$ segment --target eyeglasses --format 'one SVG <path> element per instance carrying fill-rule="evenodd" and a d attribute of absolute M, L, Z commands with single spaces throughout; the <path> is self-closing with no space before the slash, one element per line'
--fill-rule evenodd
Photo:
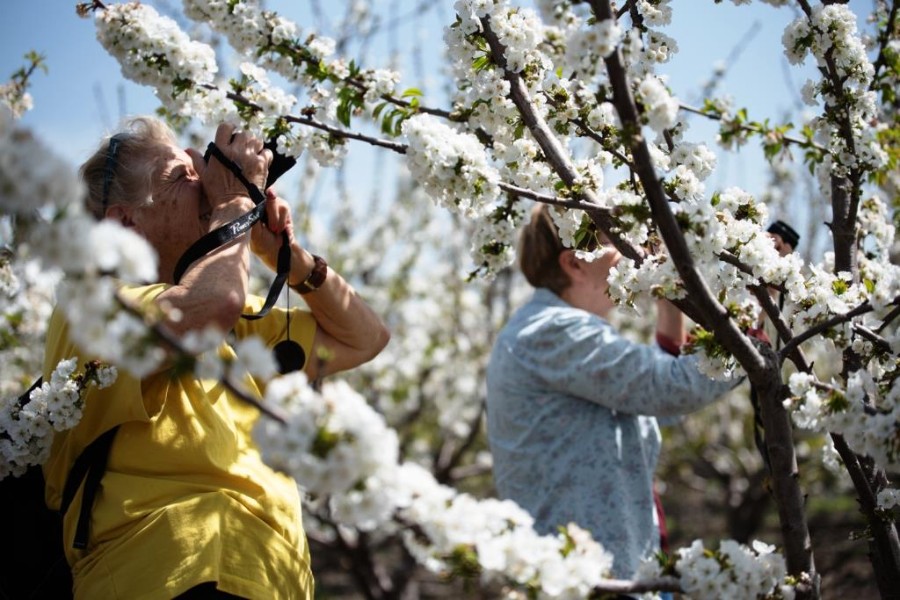
<path fill-rule="evenodd" d="M 120 146 L 127 135 L 120 133 L 111 137 L 108 146 L 105 165 L 104 169 L 102 195 L 101 199 L 102 203 L 102 211 L 104 215 L 108 206 L 109 200 L 109 188 L 114 177 L 118 154 Z"/>

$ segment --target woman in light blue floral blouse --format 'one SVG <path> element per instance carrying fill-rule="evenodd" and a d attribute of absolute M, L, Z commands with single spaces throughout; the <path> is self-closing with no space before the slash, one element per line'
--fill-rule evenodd
<path fill-rule="evenodd" d="M 487 370 L 487 424 L 497 490 L 501 497 L 511 499 L 533 514 L 538 532 L 553 533 L 571 521 L 588 530 L 614 557 L 613 576 L 631 580 L 641 560 L 660 548 L 660 524 L 653 491 L 653 476 L 661 447 L 657 418 L 682 415 L 707 405 L 733 387 L 735 382 L 714 382 L 699 372 L 693 356 L 678 356 L 678 348 L 685 342 L 684 317 L 672 304 L 661 300 L 657 309 L 657 346 L 638 344 L 624 338 L 605 318 L 614 306 L 607 293 L 607 276 L 620 257 L 613 248 L 591 262 L 578 258 L 574 250 L 563 248 L 547 205 L 537 206 L 520 239 L 520 266 L 529 283 L 536 288 L 533 298 L 515 313 L 498 336 Z"/>

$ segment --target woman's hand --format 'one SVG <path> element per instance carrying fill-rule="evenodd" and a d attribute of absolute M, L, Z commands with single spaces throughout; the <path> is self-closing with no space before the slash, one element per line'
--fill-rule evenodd
<path fill-rule="evenodd" d="M 266 192 L 266 209 L 267 223 L 258 222 L 251 230 L 251 251 L 263 260 L 266 265 L 273 270 L 276 270 L 278 253 L 283 243 L 283 233 L 287 234 L 289 243 L 293 243 L 294 239 L 290 206 L 270 188 Z"/>
<path fill-rule="evenodd" d="M 224 123 L 218 127 L 215 137 L 215 144 L 223 154 L 239 166 L 245 178 L 262 190 L 264 188 L 273 155 L 271 151 L 263 147 L 264 142 L 247 132 L 237 130 L 232 124 Z M 214 157 L 210 157 L 201 177 L 208 202 L 213 209 L 236 198 L 249 198 L 248 190 L 227 167 Z"/>

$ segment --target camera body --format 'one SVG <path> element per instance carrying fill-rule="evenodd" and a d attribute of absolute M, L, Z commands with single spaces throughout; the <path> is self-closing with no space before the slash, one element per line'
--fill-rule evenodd
<path fill-rule="evenodd" d="M 266 188 L 270 187 L 276 180 L 293 167 L 296 163 L 296 158 L 284 155 L 277 151 L 277 138 L 273 138 L 265 142 L 264 147 L 270 150 L 273 154 L 273 160 L 269 167 L 268 175 L 266 183 Z"/>
<path fill-rule="evenodd" d="M 296 163 L 296 158 L 279 153 L 277 149 L 277 137 L 266 141 L 263 148 L 269 149 L 273 155 L 273 160 L 269 167 L 265 188 L 267 189 L 274 184 L 276 180 L 293 167 Z M 214 144 L 210 143 L 203 157 L 204 162 L 208 163 L 212 152 Z"/>

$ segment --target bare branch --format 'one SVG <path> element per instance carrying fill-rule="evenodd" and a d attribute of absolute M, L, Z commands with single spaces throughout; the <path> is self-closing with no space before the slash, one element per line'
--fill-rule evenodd
<path fill-rule="evenodd" d="M 592 589 L 593 591 L 601 593 L 628 594 L 637 594 L 655 591 L 662 591 L 683 593 L 683 590 L 678 579 L 671 577 L 663 577 L 655 579 L 635 580 L 617 580 L 611 579 L 602 581 Z"/>
<path fill-rule="evenodd" d="M 335 136 L 346 139 L 352 139 L 365 142 L 373 146 L 386 148 L 400 154 L 405 154 L 407 151 L 407 146 L 393 141 L 377 138 L 331 126 L 309 117 L 285 116 L 286 121 L 308 126 L 328 133 Z"/>
<path fill-rule="evenodd" d="M 885 317 L 882 323 L 875 332 L 880 334 L 890 323 L 900 315 L 900 305 L 898 305 Z"/>
<path fill-rule="evenodd" d="M 890 353 L 892 350 L 890 343 L 885 339 L 878 335 L 874 332 L 862 325 L 854 323 L 852 328 L 864 338 L 871 342 L 875 345 L 882 351 Z"/>

